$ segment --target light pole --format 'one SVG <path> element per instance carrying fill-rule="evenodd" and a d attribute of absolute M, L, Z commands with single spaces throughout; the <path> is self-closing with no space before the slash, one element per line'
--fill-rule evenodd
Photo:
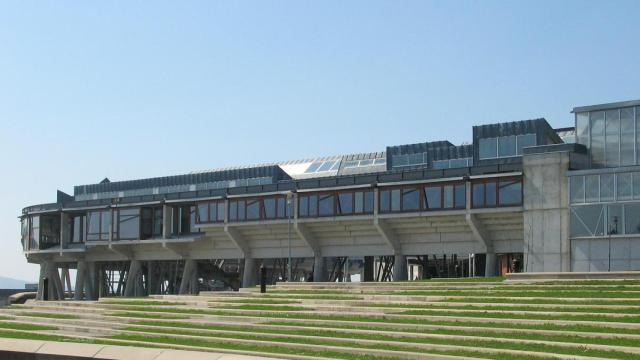
<path fill-rule="evenodd" d="M 287 269 L 288 273 L 287 276 L 287 280 L 288 282 L 292 281 L 292 266 L 291 261 L 292 263 L 291 250 L 291 214 L 292 194 L 288 192 L 286 200 L 287 204 L 288 220 L 288 256 Z"/>

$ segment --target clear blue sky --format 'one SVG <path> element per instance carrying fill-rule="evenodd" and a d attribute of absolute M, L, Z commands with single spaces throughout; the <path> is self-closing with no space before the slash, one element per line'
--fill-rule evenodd
<path fill-rule="evenodd" d="M 570 126 L 572 106 L 640 98 L 640 1 L 263 1 L 252 2 L 6 1 L 0 3 L 0 218 L 0 275 L 35 281 L 38 267 L 27 264 L 19 249 L 19 227 L 16 217 L 25 205 L 55 201 L 55 189 L 72 192 L 75 184 L 94 183 L 105 177 L 116 180 L 175 174 L 199 169 L 355 152 L 380 151 L 387 145 L 446 139 L 458 144 L 471 139 L 471 125 L 543 117 L 554 126 Z"/>

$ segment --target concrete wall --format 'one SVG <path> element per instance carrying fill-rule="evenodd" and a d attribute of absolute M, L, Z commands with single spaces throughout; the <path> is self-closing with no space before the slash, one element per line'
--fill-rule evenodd
<path fill-rule="evenodd" d="M 524 182 L 523 186 L 524 246 L 524 271 L 529 272 L 548 272 L 571 271 L 570 260 L 568 189 L 568 180 L 566 173 L 569 168 L 570 157 L 568 152 L 554 152 L 550 153 L 524 155 L 523 162 Z"/>

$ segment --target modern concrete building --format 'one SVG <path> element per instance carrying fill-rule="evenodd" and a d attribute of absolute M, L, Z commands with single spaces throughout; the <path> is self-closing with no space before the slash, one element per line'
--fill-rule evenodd
<path fill-rule="evenodd" d="M 215 170 L 166 177 L 113 182 L 106 179 L 97 184 L 75 186 L 73 196 L 58 191 L 57 202 L 27 207 L 22 211 L 22 242 L 27 261 L 41 264 L 40 297 L 60 298 L 70 286 L 69 269 L 77 269 L 75 297 L 93 299 L 107 294 L 138 295 L 160 293 L 193 293 L 201 290 L 256 285 L 260 266 L 266 267 L 269 282 L 289 278 L 295 281 L 364 281 L 403 280 L 430 277 L 489 276 L 508 272 L 629 270 L 640 268 L 640 174 L 639 158 L 640 100 L 620 103 L 574 108 L 576 127 L 554 129 L 543 119 L 473 126 L 472 143 L 456 146 L 446 140 L 388 147 L 383 151 Z"/>

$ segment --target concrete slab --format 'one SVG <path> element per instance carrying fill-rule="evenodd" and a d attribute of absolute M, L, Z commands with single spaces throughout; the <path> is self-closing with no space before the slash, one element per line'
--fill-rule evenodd
<path fill-rule="evenodd" d="M 35 352 L 39 354 L 57 355 L 72 356 L 93 358 L 105 345 L 86 344 L 76 343 L 54 342 L 47 341 Z"/>
<path fill-rule="evenodd" d="M 103 346 L 101 350 L 96 354 L 95 354 L 94 358 L 99 359 L 126 359 L 147 360 L 151 360 L 156 359 L 166 350 L 162 349 L 140 348 L 132 347 L 110 346 Z"/>

